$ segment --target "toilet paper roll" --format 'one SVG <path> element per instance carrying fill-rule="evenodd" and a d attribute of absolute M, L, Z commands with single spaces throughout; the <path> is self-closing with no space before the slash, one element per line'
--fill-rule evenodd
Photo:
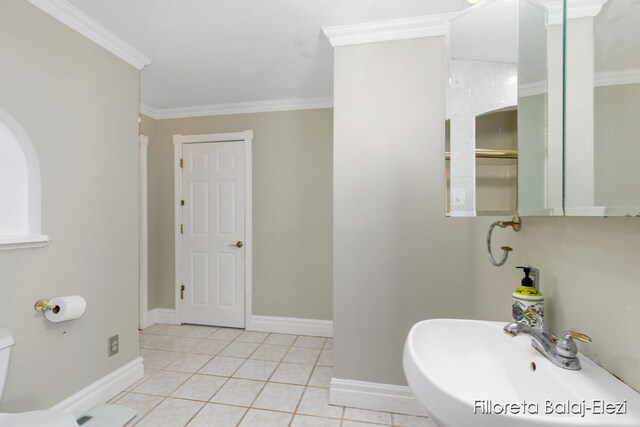
<path fill-rule="evenodd" d="M 50 300 L 49 305 L 53 308 L 45 311 L 45 317 L 52 322 L 59 322 L 78 319 L 84 314 L 86 307 L 86 300 L 82 297 L 78 295 L 69 295 L 71 296 L 59 297 L 55 297 Z"/>

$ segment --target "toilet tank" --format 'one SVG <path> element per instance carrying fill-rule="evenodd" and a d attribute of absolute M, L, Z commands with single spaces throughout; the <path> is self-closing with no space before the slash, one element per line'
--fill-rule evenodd
<path fill-rule="evenodd" d="M 1 402 L 4 389 L 6 382 L 9 364 L 11 349 L 15 342 L 11 332 L 7 329 L 3 328 L 0 328 L 0 400 Z"/>

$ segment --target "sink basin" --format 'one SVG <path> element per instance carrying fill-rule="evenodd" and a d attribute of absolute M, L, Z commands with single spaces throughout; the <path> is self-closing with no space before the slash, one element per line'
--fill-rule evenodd
<path fill-rule="evenodd" d="M 502 330 L 506 323 L 468 320 L 433 319 L 420 322 L 414 325 L 407 338 L 403 358 L 404 370 L 410 387 L 439 427 L 576 426 L 607 427 L 640 426 L 640 395 L 583 355 L 579 354 L 582 370 L 570 371 L 555 366 L 531 346 L 531 338 L 527 336 L 509 337 Z"/>

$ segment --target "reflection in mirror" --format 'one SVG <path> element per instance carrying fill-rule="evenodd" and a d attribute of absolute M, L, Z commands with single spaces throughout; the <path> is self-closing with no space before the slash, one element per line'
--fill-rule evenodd
<path fill-rule="evenodd" d="M 567 17 L 567 58 L 566 75 L 567 87 L 566 110 L 566 194 L 565 202 L 567 215 L 608 216 L 637 216 L 640 212 L 640 180 L 636 177 L 640 160 L 640 121 L 638 117 L 640 106 L 640 0 L 601 0 L 592 2 L 592 7 L 584 13 L 569 13 Z M 567 0 L 567 7 L 569 11 L 585 2 L 574 0 Z"/>
<path fill-rule="evenodd" d="M 447 211 L 450 216 L 506 215 L 519 213 L 523 215 L 545 215 L 562 214 L 562 157 L 561 120 L 555 123 L 548 122 L 549 111 L 554 109 L 562 115 L 562 40 L 561 21 L 548 25 L 546 8 L 535 0 L 487 0 L 457 15 L 449 21 L 447 37 L 449 69 L 447 93 L 447 129 L 446 134 L 448 199 Z M 557 125 L 559 136 L 554 142 L 558 148 L 549 146 L 548 129 Z M 553 82 L 548 79 L 548 63 L 553 66 L 557 76 Z M 548 88 L 553 88 L 559 92 L 549 97 Z"/>
<path fill-rule="evenodd" d="M 517 146 L 518 142 L 518 112 L 516 106 L 512 106 L 476 116 L 475 123 L 475 131 L 476 151 L 475 158 L 476 180 L 476 210 L 483 212 L 496 211 L 515 212 L 517 208 L 518 192 L 518 156 Z"/>

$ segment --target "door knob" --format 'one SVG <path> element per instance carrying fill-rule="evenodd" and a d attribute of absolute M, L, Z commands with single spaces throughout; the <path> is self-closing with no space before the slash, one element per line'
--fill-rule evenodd
<path fill-rule="evenodd" d="M 244 245 L 242 241 L 238 241 L 238 242 L 234 244 L 230 244 L 229 247 L 233 247 L 242 248 Z"/>

